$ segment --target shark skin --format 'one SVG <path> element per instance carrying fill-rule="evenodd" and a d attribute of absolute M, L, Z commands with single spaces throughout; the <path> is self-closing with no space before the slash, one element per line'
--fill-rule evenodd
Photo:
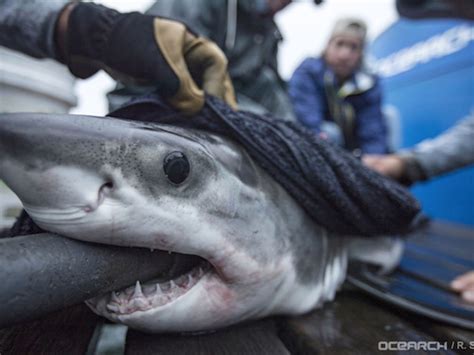
<path fill-rule="evenodd" d="M 132 246 L 200 256 L 203 260 L 186 273 L 172 280 L 158 280 L 132 285 L 128 288 L 93 298 L 86 302 L 93 311 L 111 320 L 147 332 L 204 331 L 274 314 L 297 315 L 307 312 L 334 298 L 336 290 L 345 279 L 350 243 L 344 236 L 331 235 L 313 221 L 283 188 L 254 163 L 243 148 L 229 139 L 197 130 L 185 129 L 168 125 L 89 116 L 24 113 L 0 115 L 0 177 L 20 198 L 26 211 L 42 229 L 80 240 L 128 247 Z"/>

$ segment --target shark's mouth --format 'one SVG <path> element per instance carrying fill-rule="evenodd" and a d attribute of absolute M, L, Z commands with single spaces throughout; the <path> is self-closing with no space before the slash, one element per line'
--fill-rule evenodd
<path fill-rule="evenodd" d="M 160 277 L 144 282 L 137 280 L 136 284 L 128 287 L 89 299 L 85 302 L 94 310 L 105 307 L 105 310 L 113 316 L 123 316 L 130 315 L 136 312 L 144 312 L 161 308 L 171 304 L 185 295 L 207 275 L 215 273 L 213 268 L 209 262 L 204 259 L 199 257 L 178 254 L 178 261 L 170 271 L 166 277 Z"/>

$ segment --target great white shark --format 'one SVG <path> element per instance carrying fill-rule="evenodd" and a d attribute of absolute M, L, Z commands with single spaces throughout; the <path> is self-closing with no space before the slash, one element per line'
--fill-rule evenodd
<path fill-rule="evenodd" d="M 286 191 L 255 163 L 240 145 L 224 137 L 202 131 L 161 124 L 91 116 L 25 113 L 0 115 L 0 177 L 20 198 L 26 211 L 42 229 L 76 239 L 128 247 L 133 246 L 199 256 L 202 260 L 187 272 L 171 280 L 139 281 L 128 288 L 90 299 L 86 302 L 94 312 L 107 318 L 147 332 L 198 331 L 218 328 L 246 320 L 277 314 L 295 315 L 305 313 L 332 299 L 345 277 L 349 255 L 365 259 L 374 259 L 393 266 L 400 254 L 400 244 L 392 239 L 356 240 L 329 233 L 312 219 L 307 214 Z"/>

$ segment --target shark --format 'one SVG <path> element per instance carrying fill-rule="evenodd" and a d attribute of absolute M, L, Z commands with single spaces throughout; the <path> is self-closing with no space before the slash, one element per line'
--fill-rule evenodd
<path fill-rule="evenodd" d="M 368 260 L 377 260 L 389 267 L 396 264 L 402 249 L 398 240 L 391 238 L 376 238 L 372 240 L 359 240 L 330 232 L 316 222 L 275 179 L 255 163 L 244 147 L 232 139 L 205 131 L 158 123 L 79 115 L 27 113 L 0 114 L 0 177 L 19 197 L 26 211 L 40 228 L 74 239 L 126 247 L 140 247 L 199 257 L 188 270 L 171 278 L 137 282 L 129 287 L 89 299 L 86 303 L 96 313 L 110 320 L 146 332 L 188 332 L 205 331 L 271 315 L 299 315 L 316 308 L 333 299 L 345 278 L 348 262 L 351 257 Z"/>

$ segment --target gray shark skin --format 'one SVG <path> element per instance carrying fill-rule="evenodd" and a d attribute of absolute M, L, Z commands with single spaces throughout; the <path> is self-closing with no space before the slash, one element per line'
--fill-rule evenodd
<path fill-rule="evenodd" d="M 286 191 L 252 161 L 244 149 L 228 139 L 203 132 L 160 124 L 75 115 L 31 114 L 2 114 L 0 118 L 0 177 L 20 198 L 27 212 L 41 228 L 75 239 L 122 246 L 133 246 L 201 256 L 203 262 L 174 280 L 160 280 L 133 285 L 126 289 L 97 297 L 86 302 L 93 311 L 111 320 L 148 332 L 199 331 L 218 328 L 242 321 L 274 314 L 303 314 L 333 298 L 338 287 L 344 280 L 348 255 L 348 242 L 344 237 L 331 235 L 314 223 Z M 184 181 L 171 181 L 164 164 L 171 159 L 182 159 L 184 155 L 189 165 L 189 175 L 184 168 Z"/>

